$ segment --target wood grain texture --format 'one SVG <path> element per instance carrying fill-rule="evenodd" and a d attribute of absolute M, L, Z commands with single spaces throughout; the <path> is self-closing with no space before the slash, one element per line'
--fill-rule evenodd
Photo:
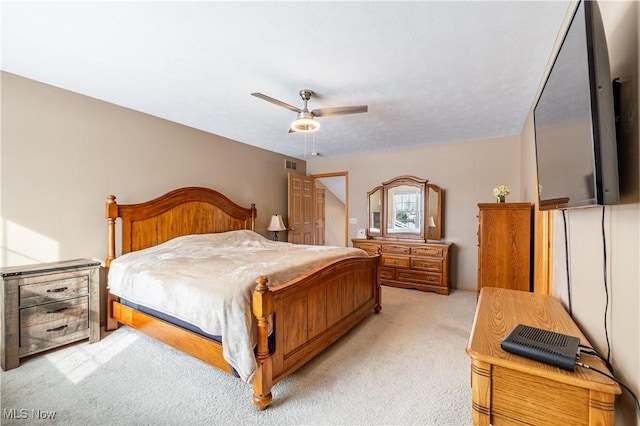
<path fill-rule="evenodd" d="M 478 203 L 479 212 L 478 249 L 478 291 L 485 286 L 507 288 L 526 291 L 530 291 L 531 263 L 531 221 L 532 209 L 530 203 Z"/>
<path fill-rule="evenodd" d="M 1 299 L 2 330 L 0 336 L 1 368 L 6 370 L 18 367 L 20 358 L 73 342 L 87 338 L 92 343 L 100 340 L 99 263 L 86 259 L 73 260 L 3 268 Z"/>
<path fill-rule="evenodd" d="M 481 291 L 472 331 L 466 351 L 472 359 L 473 413 L 474 425 L 486 424 L 489 413 L 491 424 L 521 424 L 538 425 L 559 424 L 576 425 L 613 424 L 615 394 L 620 394 L 620 387 L 612 380 L 593 371 L 578 367 L 572 372 L 503 351 L 499 345 L 518 323 L 578 337 L 583 345 L 591 346 L 586 338 L 564 309 L 559 301 L 551 296 L 500 288 L 484 287 Z M 599 358 L 582 354 L 581 361 L 602 371 L 608 370 Z"/>
<path fill-rule="evenodd" d="M 373 311 L 380 312 L 380 289 L 377 277 L 379 254 L 364 258 L 348 258 L 332 262 L 274 288 L 267 285 L 268 277 L 258 277 L 252 299 L 252 312 L 257 322 L 256 372 L 252 382 L 254 404 L 262 411 L 272 400 L 271 387 L 314 357 Z M 255 229 L 256 210 L 254 206 L 248 209 L 237 206 L 223 195 L 206 188 L 181 188 L 149 202 L 118 207 L 114 196 L 108 196 L 105 209 L 109 236 L 107 264 L 115 257 L 115 220 L 122 217 L 122 253 L 157 245 L 177 236 L 203 233 L 214 233 L 242 229 Z M 227 372 L 232 371 L 223 357 L 221 344 L 122 305 L 116 296 L 108 293 L 108 326 L 113 327 L 120 323 L 128 325 Z M 269 353 L 268 332 L 269 321 L 273 321 L 275 348 Z"/>
<path fill-rule="evenodd" d="M 382 253 L 380 268 L 378 272 L 378 280 L 384 285 L 426 291 L 433 291 L 439 294 L 448 295 L 451 289 L 449 274 L 449 251 L 452 245 L 448 243 L 428 243 L 405 240 L 358 239 L 352 239 L 353 246 L 361 249 L 371 254 Z"/>
<path fill-rule="evenodd" d="M 175 190 L 149 201 L 137 204 L 119 205 L 114 195 L 108 196 L 105 210 L 108 226 L 108 255 L 106 261 L 107 268 L 116 255 L 115 230 L 115 222 L 118 217 L 122 222 L 122 254 L 154 246 L 162 243 L 178 236 L 194 234 L 213 233 L 245 229 L 255 230 L 255 220 L 257 213 L 254 204 L 249 208 L 241 207 L 222 194 L 212 189 L 197 187 L 186 187 Z"/>

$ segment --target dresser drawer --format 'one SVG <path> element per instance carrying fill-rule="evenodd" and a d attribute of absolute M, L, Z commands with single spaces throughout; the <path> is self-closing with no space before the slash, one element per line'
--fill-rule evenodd
<path fill-rule="evenodd" d="M 443 256 L 443 249 L 438 247 L 412 247 L 411 250 L 411 254 L 416 255 L 423 256 L 438 257 L 442 258 Z"/>
<path fill-rule="evenodd" d="M 443 268 L 443 261 L 441 260 L 425 258 L 419 258 L 411 257 L 411 265 L 412 269 L 423 270 L 435 272 L 442 272 Z"/>
<path fill-rule="evenodd" d="M 378 254 L 380 251 L 380 246 L 375 244 L 367 243 L 354 243 L 354 247 L 357 248 L 361 249 L 365 251 L 370 254 Z"/>
<path fill-rule="evenodd" d="M 410 257 L 390 256 L 384 256 L 383 254 L 381 264 L 383 266 L 387 266 L 403 268 L 410 268 Z"/>
<path fill-rule="evenodd" d="M 391 268 L 380 267 L 379 269 L 378 267 L 378 278 L 381 279 L 394 279 L 394 270 L 395 269 Z"/>
<path fill-rule="evenodd" d="M 79 339 L 89 337 L 89 318 L 88 309 L 89 301 L 87 296 L 59 301 L 26 308 L 20 309 L 20 352 L 21 356 L 75 341 Z"/>
<path fill-rule="evenodd" d="M 435 285 L 442 285 L 442 275 L 424 272 L 420 272 L 412 270 L 396 270 L 396 280 L 401 281 L 430 284 Z"/>
<path fill-rule="evenodd" d="M 398 245 L 386 244 L 382 246 L 382 253 L 403 254 L 410 254 L 410 247 L 406 246 Z"/>
<path fill-rule="evenodd" d="M 32 306 L 39 304 L 81 296 L 89 294 L 89 274 L 62 277 L 59 279 L 49 279 L 43 282 L 44 276 L 38 280 L 33 278 L 29 279 L 36 282 L 27 284 L 21 285 L 19 289 L 19 304 L 21 308 Z"/>

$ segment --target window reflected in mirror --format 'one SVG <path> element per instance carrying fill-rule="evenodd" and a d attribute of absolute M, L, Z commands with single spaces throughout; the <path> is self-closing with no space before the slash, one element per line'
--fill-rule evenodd
<path fill-rule="evenodd" d="M 389 189 L 388 194 L 388 215 L 387 232 L 392 233 L 421 233 L 422 213 L 421 204 L 422 206 L 421 190 L 414 186 L 402 185 Z"/>

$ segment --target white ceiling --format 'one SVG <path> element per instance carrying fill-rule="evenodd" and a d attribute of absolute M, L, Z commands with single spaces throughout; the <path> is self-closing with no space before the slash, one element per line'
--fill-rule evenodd
<path fill-rule="evenodd" d="M 16 74 L 249 144 L 298 158 L 305 158 L 305 134 L 286 132 L 295 113 L 249 95 L 257 91 L 302 108 L 299 90 L 309 88 L 319 96 L 310 100 L 308 109 L 367 104 L 369 113 L 319 118 L 322 128 L 314 134 L 316 150 L 326 157 L 516 134 L 520 133 L 567 9 L 569 1 L 335 2 L 312 1 L 250 2 L 91 2 L 11 2 L 2 0 L 2 70 Z M 307 136 L 306 155 L 312 152 L 312 135 Z"/>

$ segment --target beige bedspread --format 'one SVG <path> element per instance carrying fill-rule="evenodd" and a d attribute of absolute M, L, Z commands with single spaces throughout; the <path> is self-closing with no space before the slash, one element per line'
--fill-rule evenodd
<path fill-rule="evenodd" d="M 351 256 L 366 257 L 366 253 L 360 249 L 335 247 L 298 245 L 272 241 L 252 231 L 241 230 L 215 234 L 204 234 L 179 237 L 157 246 L 123 255 L 112 261 L 108 278 L 110 293 L 186 321 L 197 326 L 207 333 L 222 336 L 223 354 L 226 360 L 238 373 L 243 380 L 250 382 L 256 368 L 253 350 L 256 342 L 256 326 L 251 310 L 251 296 L 257 276 L 266 275 L 269 279 L 269 285 L 274 286 L 287 282 L 317 267 L 343 257 Z"/>

